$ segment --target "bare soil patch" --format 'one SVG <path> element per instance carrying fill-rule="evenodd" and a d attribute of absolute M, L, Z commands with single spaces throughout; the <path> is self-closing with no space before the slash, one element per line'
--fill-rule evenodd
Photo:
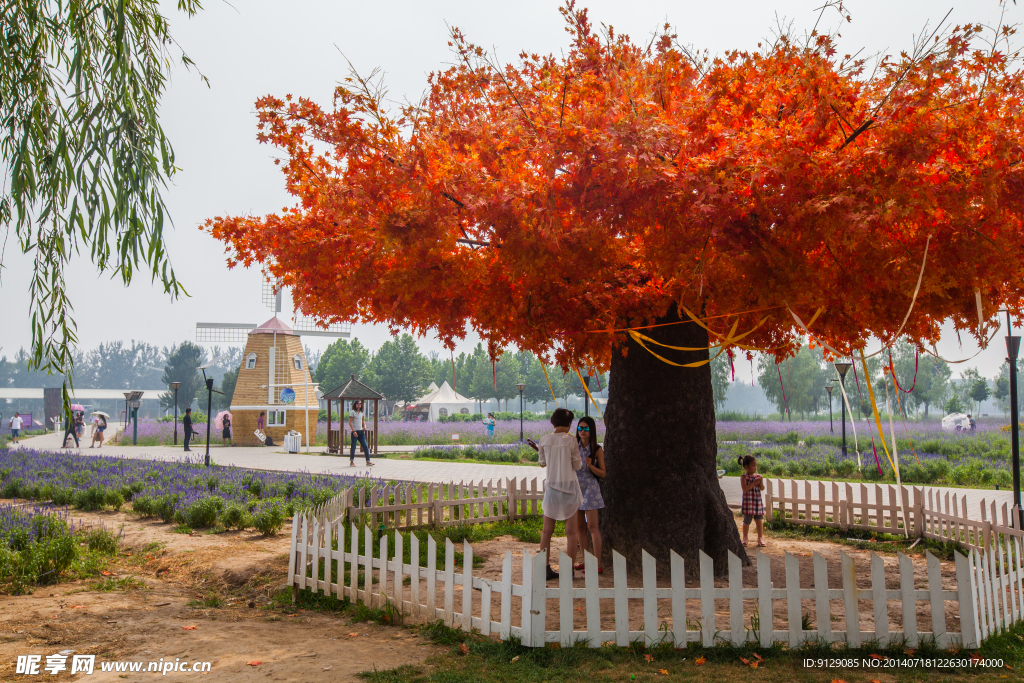
<path fill-rule="evenodd" d="M 0 680 L 39 680 L 40 676 L 15 675 L 16 656 L 26 654 L 50 655 L 65 652 L 96 655 L 96 673 L 85 678 L 90 681 L 152 680 L 154 673 L 99 673 L 100 661 L 149 661 L 182 659 L 213 662 L 207 681 L 310 680 L 352 681 L 360 671 L 423 663 L 429 655 L 440 650 L 408 629 L 351 623 L 347 615 L 276 608 L 270 598 L 284 586 L 291 527 L 272 539 L 253 532 L 238 532 L 181 534 L 158 520 L 137 520 L 122 512 L 74 513 L 72 518 L 116 530 L 123 528 L 125 553 L 109 570 L 110 576 L 36 588 L 31 595 L 0 597 Z M 101 581 L 136 586 L 125 590 L 101 591 L 95 587 Z M 160 678 L 168 681 L 195 679 L 200 673 L 170 673 Z M 77 680 L 83 675 L 57 675 L 41 674 L 49 680 Z M 205 606 L 218 600 L 222 601 L 218 607 Z"/>

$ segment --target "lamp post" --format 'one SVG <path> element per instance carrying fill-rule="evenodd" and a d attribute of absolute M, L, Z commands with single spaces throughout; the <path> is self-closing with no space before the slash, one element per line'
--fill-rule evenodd
<path fill-rule="evenodd" d="M 842 454 L 844 458 L 847 456 L 847 451 L 845 425 L 846 408 L 845 389 L 845 378 L 853 363 L 839 362 L 833 364 L 840 377 L 840 382 L 842 386 L 843 406 L 841 410 L 842 418 Z"/>
<path fill-rule="evenodd" d="M 213 389 L 214 383 L 214 378 L 207 378 L 205 374 L 205 369 L 215 361 L 212 361 L 203 366 L 200 366 L 208 393 L 207 427 L 206 442 L 206 448 L 204 462 L 206 467 L 210 467 L 210 442 L 212 419 L 211 410 L 212 412 L 212 394 L 215 393 L 225 395 L 221 392 Z"/>
<path fill-rule="evenodd" d="M 524 442 L 523 418 L 524 402 L 523 398 L 523 394 L 525 387 L 525 383 L 517 383 L 516 386 L 520 394 L 520 442 Z"/>
<path fill-rule="evenodd" d="M 182 382 L 171 382 L 171 385 L 174 391 L 174 438 L 173 442 L 176 447 L 177 444 L 177 425 L 178 413 L 177 394 Z"/>
<path fill-rule="evenodd" d="M 584 389 L 583 401 L 584 403 L 584 415 L 589 417 L 589 405 L 588 396 L 589 384 L 591 380 L 591 376 L 589 374 L 583 377 Z"/>
<path fill-rule="evenodd" d="M 832 403 L 831 405 L 832 392 L 834 387 L 830 384 L 827 384 L 825 388 L 829 396 L 830 427 L 830 434 L 834 433 L 833 424 Z"/>
<path fill-rule="evenodd" d="M 1008 355 L 1011 422 L 1011 445 L 1012 467 L 1014 494 L 1014 506 L 1017 511 L 1018 519 L 1018 528 L 1024 528 L 1024 511 L 1021 506 L 1020 456 L 1019 455 L 1019 418 L 1017 384 L 1017 370 L 1016 365 L 1019 353 L 1021 337 L 1012 335 L 1012 328 L 1009 311 L 1007 310 L 1008 333 L 1006 337 L 1006 343 Z"/>

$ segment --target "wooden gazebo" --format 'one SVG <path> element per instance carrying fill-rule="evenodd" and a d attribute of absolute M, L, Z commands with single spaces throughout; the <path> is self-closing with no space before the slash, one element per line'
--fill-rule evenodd
<path fill-rule="evenodd" d="M 367 429 L 367 443 L 371 458 L 378 455 L 378 429 L 379 401 L 384 400 L 384 396 L 360 382 L 352 375 L 350 381 L 326 393 L 321 398 L 327 402 L 327 416 L 328 452 L 332 454 L 343 454 L 346 447 L 346 437 L 349 432 L 346 419 L 346 402 L 363 401 L 364 407 L 364 417 L 369 415 L 368 406 L 372 401 L 373 409 L 373 424 L 372 429 Z M 332 407 L 333 402 L 338 402 L 340 421 L 338 429 L 333 428 Z"/>

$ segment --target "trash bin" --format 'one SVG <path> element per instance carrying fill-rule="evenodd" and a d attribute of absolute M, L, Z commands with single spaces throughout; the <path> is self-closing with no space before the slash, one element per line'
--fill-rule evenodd
<path fill-rule="evenodd" d="M 284 446 L 287 453 L 298 453 L 301 446 L 301 435 L 298 431 L 291 430 L 284 436 Z"/>

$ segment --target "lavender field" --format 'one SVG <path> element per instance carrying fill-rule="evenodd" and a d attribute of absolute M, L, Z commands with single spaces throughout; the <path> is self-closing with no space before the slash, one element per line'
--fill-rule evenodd
<path fill-rule="evenodd" d="M 252 470 L 234 467 L 204 467 L 201 458 L 171 462 L 83 456 L 68 451 L 52 452 L 0 448 L 0 497 L 27 499 L 86 510 L 120 507 L 130 502 L 133 512 L 196 528 L 224 525 L 272 532 L 297 510 L 317 505 L 329 499 L 345 487 L 381 484 L 381 480 L 355 476 Z"/>
<path fill-rule="evenodd" d="M 719 445 L 718 466 L 737 476 L 742 471 L 736 458 L 750 454 L 758 458 L 758 472 L 770 476 L 781 477 L 895 481 L 894 469 L 890 462 L 894 442 L 887 421 L 883 421 L 881 436 L 874 421 L 857 420 L 855 441 L 853 425 L 847 424 L 847 457 L 842 457 L 840 425 L 835 423 L 835 433 L 830 433 L 828 422 L 719 422 L 716 427 Z M 1001 420 L 981 421 L 975 433 L 952 433 L 943 431 L 938 420 L 926 422 L 895 424 L 896 447 L 902 480 L 907 483 L 995 488 L 1007 488 L 1011 482 L 1009 433 L 1001 429 Z M 890 453 L 888 458 L 882 444 L 883 436 Z"/>

